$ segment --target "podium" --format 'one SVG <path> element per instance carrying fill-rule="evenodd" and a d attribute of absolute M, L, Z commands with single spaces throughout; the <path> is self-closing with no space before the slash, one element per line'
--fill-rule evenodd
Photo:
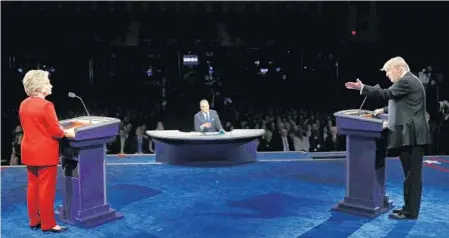
<path fill-rule="evenodd" d="M 387 131 L 383 129 L 383 121 L 388 119 L 388 115 L 384 114 L 377 117 L 373 117 L 372 111 L 362 110 L 345 110 L 334 113 L 339 134 L 346 135 L 346 194 L 343 200 L 334 206 L 333 210 L 341 211 L 353 214 L 374 218 L 386 212 L 392 208 L 393 204 L 386 195 L 385 180 L 386 175 L 385 171 L 386 157 L 386 135 Z"/>
<path fill-rule="evenodd" d="M 59 206 L 56 212 L 59 216 L 62 222 L 84 228 L 92 228 L 124 216 L 111 208 L 107 202 L 106 189 L 105 152 L 105 144 L 110 142 L 118 133 L 120 124 L 120 120 L 114 118 L 100 117 L 79 117 L 71 119 L 60 121 L 60 125 L 66 130 L 73 132 L 75 138 L 67 138 L 61 141 L 60 149 L 62 150 L 61 163 L 63 171 L 63 204 Z"/>

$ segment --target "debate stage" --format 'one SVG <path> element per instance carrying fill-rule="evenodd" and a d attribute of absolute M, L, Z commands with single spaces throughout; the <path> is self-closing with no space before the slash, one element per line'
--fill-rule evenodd
<path fill-rule="evenodd" d="M 258 153 L 257 162 L 235 165 L 224 163 L 195 163 L 184 165 L 172 165 L 156 162 L 154 156 L 106 156 L 107 198 L 111 206 L 119 212 L 124 213 L 124 219 L 116 220 L 88 230 L 68 225 L 70 231 L 58 237 L 143 237 L 147 238 L 162 237 L 201 237 L 224 238 L 265 237 L 269 238 L 326 237 L 446 237 L 449 232 L 449 205 L 449 157 L 426 156 L 423 174 L 424 180 L 422 206 L 420 217 L 418 221 L 397 221 L 388 219 L 387 213 L 373 219 L 339 212 L 331 211 L 332 207 L 345 196 L 345 165 L 343 153 L 322 153 L 274 152 L 272 153 Z M 3 167 L 1 171 L 2 184 L 1 207 L 1 237 L 45 237 L 41 231 L 32 231 L 28 228 L 26 204 L 26 169 L 22 166 L 15 167 Z M 403 176 L 399 160 L 390 157 L 387 161 L 387 193 L 396 205 L 402 205 L 402 182 Z M 56 206 L 62 204 L 61 187 L 63 179 L 61 175 L 58 179 Z"/>

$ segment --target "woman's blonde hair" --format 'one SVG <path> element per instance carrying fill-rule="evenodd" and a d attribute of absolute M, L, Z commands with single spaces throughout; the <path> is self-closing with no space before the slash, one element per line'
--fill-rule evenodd
<path fill-rule="evenodd" d="M 27 95 L 30 96 L 35 96 L 39 93 L 42 93 L 49 83 L 49 74 L 47 71 L 39 70 L 29 70 L 25 75 L 23 81 L 24 89 Z"/>

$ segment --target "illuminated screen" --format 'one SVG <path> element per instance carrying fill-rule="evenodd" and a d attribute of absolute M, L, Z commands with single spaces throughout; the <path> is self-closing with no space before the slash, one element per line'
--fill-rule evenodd
<path fill-rule="evenodd" d="M 186 65 L 192 66 L 195 65 L 195 66 L 199 64 L 198 57 L 198 55 L 184 55 L 183 58 L 183 64 Z"/>

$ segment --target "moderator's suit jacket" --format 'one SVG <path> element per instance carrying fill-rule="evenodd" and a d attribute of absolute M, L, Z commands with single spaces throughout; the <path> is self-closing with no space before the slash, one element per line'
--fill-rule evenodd
<path fill-rule="evenodd" d="M 388 139 L 388 149 L 406 146 L 413 146 L 430 144 L 431 142 L 429 126 L 426 120 L 426 96 L 425 89 L 420 81 L 416 76 L 409 72 L 387 89 L 376 88 L 365 84 L 360 94 L 370 97 L 377 96 L 389 101 L 388 106 L 384 108 L 384 112 L 389 114 L 388 125 L 389 132 Z"/>
<path fill-rule="evenodd" d="M 216 111 L 214 110 L 209 110 L 209 114 L 211 126 L 210 128 L 205 128 L 201 129 L 201 125 L 207 122 L 208 122 L 205 117 L 204 113 L 201 111 L 195 114 L 194 119 L 194 123 L 195 131 L 200 132 L 215 132 L 220 130 L 223 129 L 220 119 Z"/>
<path fill-rule="evenodd" d="M 64 137 L 64 132 L 60 126 L 58 121 L 53 103 L 42 98 L 38 97 L 29 97 L 20 103 L 19 113 L 20 121 L 24 131 L 21 147 L 22 163 L 26 165 L 35 166 L 51 166 L 58 165 L 59 161 L 59 141 L 55 139 Z"/>

